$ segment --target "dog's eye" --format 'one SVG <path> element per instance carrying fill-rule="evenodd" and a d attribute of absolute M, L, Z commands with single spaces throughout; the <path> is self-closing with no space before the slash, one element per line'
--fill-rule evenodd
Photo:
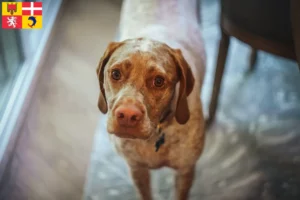
<path fill-rule="evenodd" d="M 119 70 L 116 69 L 112 71 L 111 75 L 114 80 L 120 80 L 121 76 L 121 74 Z"/>
<path fill-rule="evenodd" d="M 164 79 L 162 77 L 158 76 L 156 77 L 155 77 L 154 81 L 154 85 L 157 87 L 162 87 L 164 84 Z"/>

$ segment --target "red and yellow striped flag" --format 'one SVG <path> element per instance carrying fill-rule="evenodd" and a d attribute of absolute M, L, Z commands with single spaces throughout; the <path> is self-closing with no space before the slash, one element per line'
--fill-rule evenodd
<path fill-rule="evenodd" d="M 2 28 L 5 29 L 41 29 L 42 27 L 42 2 L 2 2 Z"/>

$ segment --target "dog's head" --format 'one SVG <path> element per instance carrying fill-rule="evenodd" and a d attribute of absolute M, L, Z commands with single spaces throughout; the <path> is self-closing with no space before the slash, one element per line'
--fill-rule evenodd
<path fill-rule="evenodd" d="M 131 138 L 148 139 L 158 124 L 161 118 L 170 107 L 175 100 L 176 105 L 174 111 L 177 122 L 181 124 L 187 123 L 190 115 L 186 97 L 191 93 L 194 83 L 194 78 L 188 64 L 182 55 L 180 50 L 171 48 L 165 44 L 151 40 L 139 38 L 140 39 L 132 39 L 121 42 L 114 42 L 110 43 L 100 61 L 97 71 L 101 91 L 99 96 L 98 107 L 103 114 L 108 113 L 108 121 L 107 126 L 108 132 L 123 138 Z M 176 86 L 179 82 L 179 93 L 175 96 Z"/>

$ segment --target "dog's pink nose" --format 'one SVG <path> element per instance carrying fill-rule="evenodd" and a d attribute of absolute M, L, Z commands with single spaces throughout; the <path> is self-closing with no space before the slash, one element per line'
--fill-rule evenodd
<path fill-rule="evenodd" d="M 142 119 L 143 115 L 142 111 L 136 106 L 132 105 L 128 105 L 124 106 L 120 105 L 115 111 L 115 117 L 116 117 L 119 124 L 123 126 L 132 127 L 136 126 L 141 119 Z"/>

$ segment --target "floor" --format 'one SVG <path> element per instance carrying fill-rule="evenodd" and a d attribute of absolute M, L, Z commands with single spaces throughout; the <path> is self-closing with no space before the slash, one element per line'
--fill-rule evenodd
<path fill-rule="evenodd" d="M 98 119 L 97 100 L 99 89 L 96 73 L 96 69 L 102 53 L 106 47 L 107 43 L 114 38 L 119 19 L 120 3 L 116 0 L 111 1 L 101 0 L 92 0 L 88 1 L 72 0 L 65 7 L 63 17 L 59 20 L 50 51 L 45 62 L 44 70 L 41 76 L 28 113 L 25 121 L 21 128 L 16 150 L 12 158 L 12 163 L 6 174 L 5 180 L 0 187 L 0 200 L 76 200 L 82 199 L 83 191 L 96 127 Z"/>
<path fill-rule="evenodd" d="M 204 152 L 197 165 L 197 177 L 191 192 L 191 200 L 300 200 L 300 195 L 300 75 L 296 63 L 263 52 L 259 53 L 258 60 L 255 71 L 249 74 L 248 65 L 250 50 L 248 46 L 232 38 L 221 99 L 221 103 L 216 122 L 207 133 L 207 139 Z M 105 131 L 105 116 L 101 116 L 98 125 L 98 130 L 96 134 L 85 191 L 85 200 L 136 200 L 135 191 L 127 171 L 127 167 L 123 159 L 115 153 Z M 208 70 L 204 86 L 203 97 L 204 104 L 207 109 L 212 82 L 212 76 L 215 65 L 220 35 L 218 24 L 218 0 L 202 0 L 202 26 L 208 58 L 207 68 Z M 167 168 L 152 172 L 152 186 L 155 199 L 160 200 L 173 200 L 173 172 Z"/>

